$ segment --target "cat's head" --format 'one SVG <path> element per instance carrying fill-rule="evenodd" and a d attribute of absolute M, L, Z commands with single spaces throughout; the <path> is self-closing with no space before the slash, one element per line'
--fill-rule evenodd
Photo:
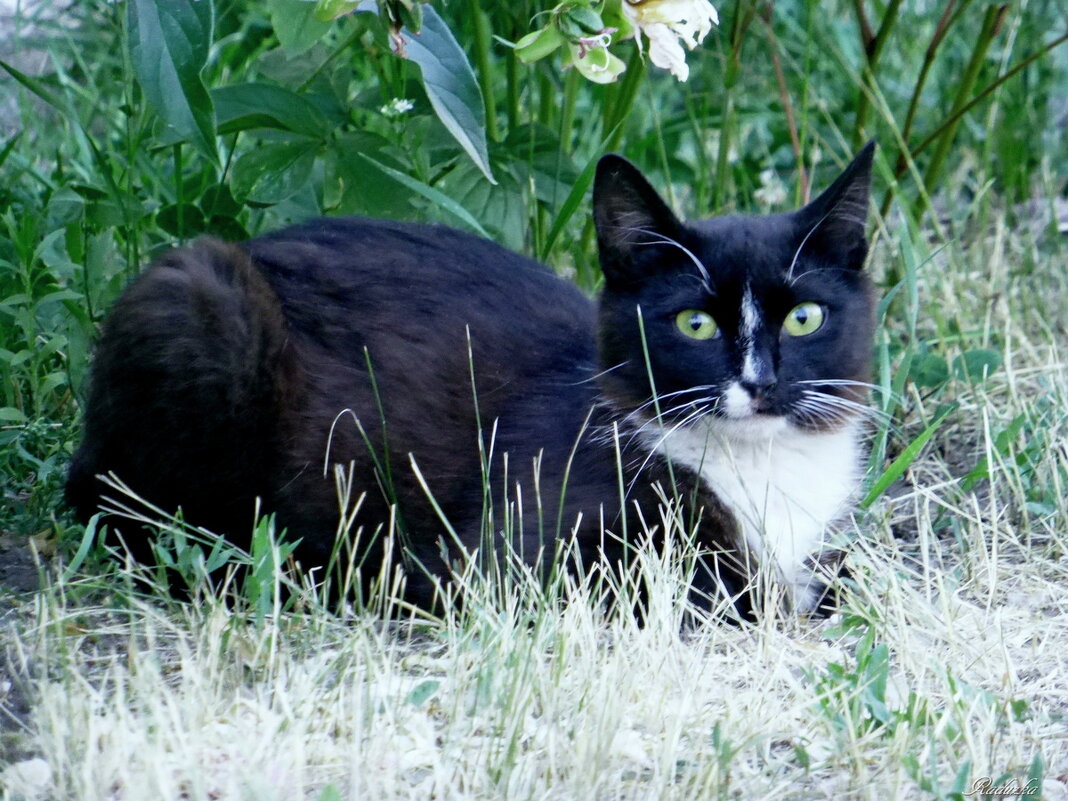
<path fill-rule="evenodd" d="M 865 230 L 874 143 L 869 143 L 825 192 L 800 210 L 767 216 L 725 217 L 682 223 L 634 166 L 619 156 L 607 155 L 599 163 L 594 190 L 594 212 L 605 284 L 600 306 L 599 337 L 603 392 L 616 407 L 646 420 L 660 414 L 668 425 L 707 420 L 731 434 L 767 436 L 785 428 L 827 432 L 852 423 L 862 411 L 870 374 L 873 333 L 873 293 L 863 268 L 867 252 Z"/>

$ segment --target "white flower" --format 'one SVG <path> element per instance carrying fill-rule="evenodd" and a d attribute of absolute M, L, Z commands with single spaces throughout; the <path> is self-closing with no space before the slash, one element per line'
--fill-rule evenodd
<path fill-rule="evenodd" d="M 622 7 L 624 15 L 649 41 L 649 56 L 654 65 L 670 70 L 680 82 L 688 79 L 689 70 L 681 43 L 685 43 L 688 49 L 693 50 L 719 21 L 716 9 L 706 0 L 624 0 Z M 641 47 L 641 36 L 637 35 L 638 46 Z"/>
<path fill-rule="evenodd" d="M 411 110 L 414 106 L 413 101 L 405 98 L 393 98 L 390 102 L 380 108 L 380 113 L 388 117 L 397 117 Z"/>
<path fill-rule="evenodd" d="M 773 169 L 762 170 L 759 177 L 761 187 L 754 192 L 754 197 L 763 207 L 772 207 L 779 206 L 787 200 L 787 191 L 785 186 Z"/>

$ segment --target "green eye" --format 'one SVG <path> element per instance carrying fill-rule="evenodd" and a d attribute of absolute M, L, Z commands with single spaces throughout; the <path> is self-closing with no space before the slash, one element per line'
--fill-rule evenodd
<path fill-rule="evenodd" d="M 806 336 L 813 333 L 822 327 L 825 317 L 823 307 L 814 302 L 805 302 L 796 306 L 788 313 L 783 326 L 787 334 L 796 337 Z"/>
<path fill-rule="evenodd" d="M 679 330 L 688 337 L 699 340 L 706 340 L 715 336 L 718 332 L 718 327 L 712 316 L 704 311 L 690 309 L 680 312 L 676 317 L 676 323 Z"/>

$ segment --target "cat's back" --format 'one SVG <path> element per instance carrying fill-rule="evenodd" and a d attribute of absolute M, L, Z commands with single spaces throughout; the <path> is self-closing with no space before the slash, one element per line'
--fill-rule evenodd
<path fill-rule="evenodd" d="M 573 340 L 578 332 L 593 331 L 594 305 L 578 289 L 554 275 L 547 267 L 485 239 L 447 227 L 350 217 L 316 219 L 248 241 L 244 246 L 278 295 L 286 316 L 298 331 L 316 341 L 336 345 L 357 336 L 363 346 L 378 338 L 411 340 L 450 337 L 469 330 L 473 340 L 526 343 L 534 349 L 548 335 L 558 342 Z"/>

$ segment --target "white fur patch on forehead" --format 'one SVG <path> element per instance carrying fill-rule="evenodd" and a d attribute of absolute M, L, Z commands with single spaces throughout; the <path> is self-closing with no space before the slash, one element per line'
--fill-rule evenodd
<path fill-rule="evenodd" d="M 741 328 L 739 334 L 740 339 L 751 345 L 759 322 L 760 313 L 753 295 L 751 285 L 747 282 L 744 288 L 741 304 Z"/>
<path fill-rule="evenodd" d="M 738 339 L 738 344 L 743 356 L 742 372 L 741 376 L 743 381 L 754 382 L 758 380 L 758 371 L 754 355 L 755 335 L 760 320 L 760 312 L 753 295 L 751 285 L 746 283 L 743 293 L 741 304 L 741 324 Z"/>

